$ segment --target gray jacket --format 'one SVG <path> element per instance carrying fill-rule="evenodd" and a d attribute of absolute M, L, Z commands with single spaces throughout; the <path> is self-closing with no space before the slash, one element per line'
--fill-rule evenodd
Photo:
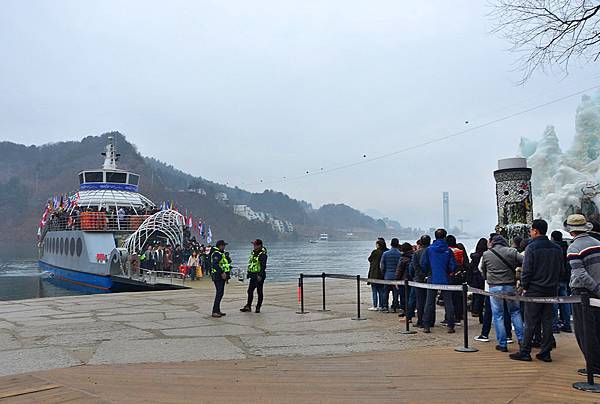
<path fill-rule="evenodd" d="M 584 290 L 600 298 L 600 242 L 587 234 L 582 234 L 575 237 L 572 242 L 567 251 L 567 258 L 571 267 L 571 271 L 570 286 L 575 294 L 579 294 Z"/>
<path fill-rule="evenodd" d="M 492 240 L 492 246 L 493 252 L 489 250 L 484 252 L 480 262 L 479 269 L 490 286 L 512 285 L 516 285 L 516 268 L 522 265 L 523 261 L 523 256 L 514 248 L 508 247 L 505 239 L 500 236 L 495 236 Z M 501 256 L 510 266 L 506 265 L 494 252 Z"/>

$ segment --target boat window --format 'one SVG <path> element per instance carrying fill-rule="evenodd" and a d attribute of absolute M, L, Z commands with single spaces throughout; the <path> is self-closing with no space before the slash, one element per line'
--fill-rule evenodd
<path fill-rule="evenodd" d="M 106 182 L 111 183 L 126 183 L 126 178 L 127 174 L 126 173 L 116 172 L 106 172 Z"/>
<path fill-rule="evenodd" d="M 72 238 L 70 240 L 70 247 L 69 245 L 70 255 L 73 256 L 74 256 L 75 252 L 75 240 L 76 239 Z"/>
<path fill-rule="evenodd" d="M 85 172 L 85 182 L 89 183 L 90 182 L 103 182 L 103 172 Z"/>
<path fill-rule="evenodd" d="M 139 181 L 139 175 L 131 174 L 129 174 L 129 184 L 134 185 L 138 185 Z"/>
<path fill-rule="evenodd" d="M 84 177 L 83 173 L 80 173 L 79 176 L 79 180 L 80 184 L 84 183 Z"/>
<path fill-rule="evenodd" d="M 64 249 L 64 240 L 61 236 L 59 244 L 59 251 L 62 256 Z"/>
<path fill-rule="evenodd" d="M 82 242 L 81 238 L 78 238 L 76 244 L 76 253 L 78 257 L 80 257 L 82 252 Z"/>

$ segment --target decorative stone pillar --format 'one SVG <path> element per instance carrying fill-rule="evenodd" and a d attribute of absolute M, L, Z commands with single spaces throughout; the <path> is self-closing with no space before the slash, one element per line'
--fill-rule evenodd
<path fill-rule="evenodd" d="M 503 235 L 511 242 L 517 236 L 528 239 L 530 227 L 533 221 L 533 208 L 531 188 L 531 182 L 532 170 L 527 167 L 527 160 L 524 158 L 506 158 L 498 161 L 498 170 L 494 171 L 494 175 L 496 183 L 496 188 L 498 215 L 498 223 L 496 227 L 496 232 Z"/>

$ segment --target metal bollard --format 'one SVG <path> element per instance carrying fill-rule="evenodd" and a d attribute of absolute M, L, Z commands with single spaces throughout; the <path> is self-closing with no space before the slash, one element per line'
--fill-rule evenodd
<path fill-rule="evenodd" d="M 322 309 L 317 311 L 325 312 L 329 311 L 331 311 L 326 309 L 326 273 L 323 272 L 321 275 L 322 279 Z"/>
<path fill-rule="evenodd" d="M 463 283 L 462 288 L 463 319 L 464 341 L 463 347 L 454 348 L 456 352 L 476 352 L 480 351 L 477 348 L 469 347 L 468 319 L 468 308 L 467 297 L 468 287 L 467 283 Z"/>
<path fill-rule="evenodd" d="M 361 304 L 360 297 L 360 275 L 358 275 L 356 276 L 357 284 L 357 316 L 351 319 L 354 320 L 366 320 L 366 318 L 361 318 L 360 309 L 360 302 Z"/>
<path fill-rule="evenodd" d="M 590 313 L 590 300 L 589 295 L 586 293 L 581 295 L 582 302 L 581 302 L 584 321 L 582 322 L 584 338 L 583 345 L 584 343 L 584 356 L 586 364 L 587 376 L 587 382 L 577 382 L 573 384 L 573 388 L 588 392 L 600 393 L 600 384 L 595 384 L 593 371 L 591 368 L 590 358 L 591 356 L 589 351 L 590 347 L 589 341 L 591 340 L 590 335 L 591 330 L 589 324 L 591 324 Z"/>
<path fill-rule="evenodd" d="M 296 312 L 296 314 L 306 314 L 309 312 L 304 311 L 304 295 L 303 282 L 304 276 L 302 272 L 299 277 L 299 283 L 298 290 L 300 302 L 300 306 L 301 308 L 299 312 Z"/>
<path fill-rule="evenodd" d="M 404 280 L 404 284 L 405 292 L 404 296 L 405 318 L 405 327 L 406 327 L 405 331 L 400 332 L 403 334 L 416 334 L 416 331 L 412 330 L 410 330 L 408 314 L 409 291 L 409 287 L 408 280 Z"/>

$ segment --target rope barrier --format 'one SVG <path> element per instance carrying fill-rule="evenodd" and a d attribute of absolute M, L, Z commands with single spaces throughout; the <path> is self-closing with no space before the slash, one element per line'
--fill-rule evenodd
<path fill-rule="evenodd" d="M 545 297 L 531 297 L 516 295 L 511 295 L 498 293 L 494 293 L 477 288 L 469 287 L 468 290 L 474 293 L 486 296 L 502 299 L 519 301 L 536 303 L 551 304 L 570 304 L 581 303 L 581 296 L 567 296 Z"/>
<path fill-rule="evenodd" d="M 408 285 L 420 288 L 438 290 L 462 291 L 462 285 L 454 285 L 432 284 L 424 283 L 409 281 Z M 368 278 L 370 279 L 366 279 L 366 282 L 374 284 L 393 285 L 400 286 L 404 285 L 404 280 L 388 280 L 374 279 Z"/>

